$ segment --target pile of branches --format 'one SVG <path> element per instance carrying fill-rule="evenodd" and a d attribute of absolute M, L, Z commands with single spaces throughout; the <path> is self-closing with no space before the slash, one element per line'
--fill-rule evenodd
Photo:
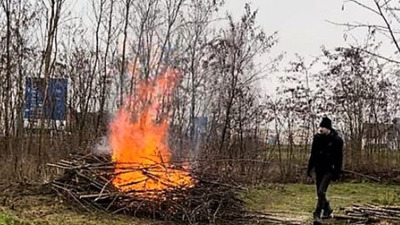
<path fill-rule="evenodd" d="M 345 215 L 335 215 L 335 219 L 341 220 L 345 220 L 350 223 L 360 223 L 364 224 L 373 223 L 384 222 L 382 221 L 389 222 L 393 222 L 393 224 L 400 224 L 400 206 L 377 206 L 367 204 L 369 205 L 355 205 L 345 210 Z"/>
<path fill-rule="evenodd" d="M 91 154 L 87 155 L 71 155 L 69 160 L 62 160 L 55 164 L 48 164 L 48 166 L 55 168 L 63 175 L 59 178 L 51 182 L 52 188 L 65 198 L 71 202 L 75 202 L 88 211 L 103 210 L 114 213 L 123 213 L 137 217 L 182 222 L 186 224 L 205 223 L 215 223 L 216 221 L 247 220 L 257 217 L 261 218 L 265 221 L 272 220 L 276 221 L 278 218 L 269 218 L 265 215 L 259 215 L 253 216 L 244 210 L 244 202 L 238 196 L 238 192 L 243 189 L 242 187 L 218 182 L 217 177 L 205 177 L 205 175 L 198 177 L 191 175 L 194 180 L 193 186 L 187 187 L 172 187 L 162 191 L 154 191 L 154 192 L 139 190 L 122 191 L 115 187 L 112 182 L 116 175 L 115 168 L 117 166 L 124 167 L 124 170 L 139 171 L 149 179 L 158 179 L 157 174 L 153 174 L 151 169 L 147 168 L 142 165 L 117 165 L 111 161 L 110 156 L 99 156 Z M 184 166 L 175 164 L 163 164 L 162 167 L 169 171 L 173 171 L 180 170 L 184 172 Z"/>

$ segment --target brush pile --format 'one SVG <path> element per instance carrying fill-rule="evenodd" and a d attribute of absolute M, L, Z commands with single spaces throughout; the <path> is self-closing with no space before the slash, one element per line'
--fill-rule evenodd
<path fill-rule="evenodd" d="M 116 176 L 115 171 L 116 164 L 112 162 L 110 156 L 98 156 L 91 154 L 87 155 L 71 155 L 70 160 L 62 160 L 55 164 L 48 164 L 49 167 L 55 168 L 63 175 L 58 179 L 51 182 L 52 188 L 65 198 L 80 205 L 83 208 L 89 211 L 101 210 L 105 210 L 112 213 L 123 213 L 137 217 L 182 222 L 186 224 L 205 223 L 213 223 L 216 221 L 241 221 L 254 219 L 266 221 L 273 220 L 275 223 L 279 218 L 259 214 L 255 215 L 245 211 L 243 201 L 238 198 L 238 193 L 242 188 L 241 187 L 224 183 L 218 181 L 217 177 L 208 177 L 202 176 L 197 178 L 191 174 L 192 177 L 195 181 L 193 185 L 189 187 L 172 187 L 162 191 L 131 190 L 127 191 L 121 191 L 112 184 L 113 178 Z M 160 179 L 157 173 L 152 173 L 153 169 L 138 165 L 131 164 L 129 165 L 118 165 L 128 171 L 141 171 L 147 178 L 155 180 Z M 184 172 L 183 166 L 175 164 L 173 165 L 166 164 L 161 166 L 167 171 L 181 170 Z M 160 183 L 164 180 L 158 180 Z"/>
<path fill-rule="evenodd" d="M 353 205 L 352 207 L 345 209 L 345 215 L 335 215 L 335 220 L 343 220 L 349 223 L 359 223 L 363 224 L 383 222 L 389 222 L 395 224 L 400 224 L 400 206 L 384 206 L 366 205 L 360 206 L 362 205 Z"/>

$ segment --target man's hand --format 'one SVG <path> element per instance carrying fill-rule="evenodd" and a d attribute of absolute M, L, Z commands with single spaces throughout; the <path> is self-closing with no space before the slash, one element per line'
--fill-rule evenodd
<path fill-rule="evenodd" d="M 336 172 L 332 174 L 332 180 L 334 181 L 338 181 L 340 178 L 340 172 Z"/>

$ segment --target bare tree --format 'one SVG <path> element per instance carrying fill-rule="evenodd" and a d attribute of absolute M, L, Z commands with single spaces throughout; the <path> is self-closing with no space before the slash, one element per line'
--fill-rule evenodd
<path fill-rule="evenodd" d="M 320 106 L 336 118 L 337 122 L 344 124 L 344 130 L 342 131 L 347 142 L 348 151 L 351 162 L 351 166 L 358 167 L 362 161 L 362 140 L 365 130 L 364 125 L 366 121 L 371 121 L 375 123 L 387 123 L 391 118 L 390 112 L 393 112 L 394 108 L 389 109 L 389 103 L 394 93 L 390 90 L 394 87 L 388 76 L 383 73 L 383 65 L 378 60 L 359 48 L 349 47 L 351 48 L 338 48 L 333 52 L 324 50 L 324 62 L 327 66 L 326 70 L 322 71 L 317 75 L 316 80 L 319 85 L 316 95 L 325 99 L 324 105 Z"/>
<path fill-rule="evenodd" d="M 396 55 L 400 54 L 399 34 L 400 30 L 400 9 L 398 6 L 398 2 L 389 0 L 370 0 L 366 1 L 352 0 L 346 0 L 343 5 L 343 9 L 345 9 L 345 4 L 354 4 L 364 9 L 368 12 L 372 14 L 377 16 L 377 20 L 366 23 L 361 22 L 340 24 L 345 26 L 349 28 L 349 30 L 359 28 L 367 28 L 369 33 L 374 34 L 379 33 L 388 38 L 393 44 L 396 49 Z M 375 56 L 393 63 L 399 64 L 400 60 L 393 59 L 389 56 L 382 56 L 382 55 L 367 49 L 362 50 L 366 52 Z"/>
<path fill-rule="evenodd" d="M 261 30 L 255 26 L 255 19 L 258 11 L 251 11 L 249 4 L 245 5 L 245 13 L 242 17 L 240 22 L 236 23 L 229 17 L 229 28 L 222 31 L 221 37 L 210 43 L 211 53 L 209 56 L 209 64 L 219 76 L 214 79 L 220 86 L 217 95 L 222 97 L 218 100 L 222 107 L 222 115 L 223 119 L 220 144 L 220 152 L 225 146 L 227 137 L 229 137 L 231 127 L 232 115 L 240 97 L 240 92 L 247 89 L 252 82 L 258 78 L 256 74 L 252 73 L 251 68 L 254 64 L 254 57 L 268 51 L 276 42 L 275 35 L 268 36 Z"/>
<path fill-rule="evenodd" d="M 98 136 L 106 133 L 103 120 L 108 112 L 116 110 L 126 99 L 123 95 L 136 95 L 137 80 L 141 79 L 150 82 L 169 68 L 182 73 L 172 103 L 170 97 L 164 97 L 159 116 L 172 116 L 171 130 L 176 128 L 182 142 L 189 140 L 185 135 L 194 133 L 194 117 L 203 116 L 208 118 L 204 139 L 208 136 L 207 148 L 216 150 L 213 156 L 226 153 L 226 157 L 243 158 L 255 160 L 265 153 L 262 141 L 262 130 L 266 120 L 266 110 L 255 84 L 264 74 L 265 70 L 259 68 L 255 63 L 256 57 L 268 52 L 276 42 L 275 34 L 268 36 L 255 24 L 256 14 L 247 4 L 243 18 L 237 22 L 230 18 L 228 26 L 218 30 L 213 25 L 223 1 L 177 0 L 147 0 L 143 1 L 127 0 L 122 1 L 110 0 L 91 1 L 92 13 L 85 15 L 93 24 L 77 19 L 83 15 L 74 16 L 77 12 L 68 10 L 69 0 L 50 0 L 22 2 L 11 0 L 1 1 L 0 31 L 0 128 L 6 139 L 0 138 L 1 143 L 7 143 L 6 149 L 13 154 L 12 160 L 6 160 L 4 173 L 11 168 L 22 177 L 41 179 L 48 175 L 45 169 L 46 163 L 64 156 L 73 151 L 90 151 Z M 23 113 L 24 109 L 24 80 L 28 77 L 39 77 L 45 80 L 44 94 L 48 95 L 50 81 L 54 78 L 68 78 L 68 89 L 66 123 L 68 127 L 61 131 L 45 125 L 55 122 L 46 116 L 45 107 L 52 96 L 45 96 L 39 127 L 24 127 Z M 247 168 L 248 164 L 237 168 L 242 172 L 252 171 L 260 177 L 260 167 Z"/>
<path fill-rule="evenodd" d="M 123 98 L 124 89 L 123 88 L 124 78 L 126 71 L 126 51 L 128 35 L 128 27 L 130 16 L 130 12 L 132 1 L 133 0 L 126 0 L 124 6 L 125 11 L 124 14 L 124 23 L 123 34 L 124 36 L 122 50 L 121 62 L 120 75 L 120 90 L 119 94 L 120 96 L 120 100 L 119 104 L 122 105 L 124 101 Z"/>
<path fill-rule="evenodd" d="M 5 129 L 4 131 L 6 139 L 6 149 L 8 150 L 8 140 L 10 133 L 10 119 L 9 117 L 11 113 L 11 95 L 10 97 L 11 91 L 11 77 L 12 73 L 11 62 L 12 58 L 11 57 L 11 6 L 11 0 L 7 0 L 2 2 L 2 7 L 6 15 L 6 43 L 5 47 L 6 53 L 6 66 L 5 87 L 3 91 L 4 95 L 4 118 Z"/>
<path fill-rule="evenodd" d="M 114 0 L 110 1 L 109 9 L 109 13 L 107 31 L 107 36 L 105 50 L 103 62 L 103 75 L 99 86 L 101 87 L 100 100 L 100 108 L 99 115 L 97 119 L 96 130 L 96 132 L 98 132 L 101 121 L 103 120 L 105 103 L 107 97 L 106 92 L 109 87 L 108 82 L 108 75 L 109 77 L 108 70 L 109 66 L 107 62 L 108 62 L 108 58 L 110 53 L 110 48 L 111 42 L 115 39 L 115 35 L 116 31 L 113 27 L 113 18 L 114 4 Z"/>
<path fill-rule="evenodd" d="M 43 72 L 45 89 L 44 94 L 42 114 L 41 123 L 42 129 L 44 126 L 44 122 L 46 117 L 45 113 L 48 102 L 48 94 L 50 78 L 54 70 L 54 66 L 56 59 L 57 55 L 56 50 L 57 52 L 57 37 L 62 8 L 66 0 L 50 0 L 47 2 L 43 0 L 43 5 L 46 9 L 46 26 L 45 47 L 42 58 L 40 74 Z M 39 153 L 40 156 L 40 150 Z"/>

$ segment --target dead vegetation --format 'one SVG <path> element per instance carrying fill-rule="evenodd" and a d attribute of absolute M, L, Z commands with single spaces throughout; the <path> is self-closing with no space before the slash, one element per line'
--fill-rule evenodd
<path fill-rule="evenodd" d="M 345 210 L 346 215 L 342 215 L 334 216 L 339 220 L 343 219 L 349 223 L 377 223 L 387 221 L 385 222 L 400 223 L 400 207 L 396 206 L 378 206 L 369 204 L 367 205 L 354 205 L 346 209 Z"/>
<path fill-rule="evenodd" d="M 172 221 L 190 224 L 223 222 L 228 224 L 232 221 L 244 223 L 251 221 L 256 221 L 292 224 L 299 224 L 299 222 L 274 214 L 259 213 L 247 211 L 243 202 L 239 197 L 238 193 L 246 188 L 236 185 L 220 182 L 217 176 L 203 174 L 199 176 L 192 174 L 194 185 L 189 187 L 172 186 L 160 191 L 130 189 L 129 191 L 122 191 L 113 186 L 112 181 L 115 176 L 115 164 L 110 161 L 110 157 L 90 155 L 72 155 L 69 160 L 62 160 L 55 164 L 48 165 L 63 171 L 63 175 L 58 179 L 51 182 L 52 188 L 71 203 L 78 205 L 89 212 L 96 211 L 106 211 L 112 214 L 122 213 L 136 217 L 166 221 Z M 153 168 L 135 164 L 124 165 L 124 173 L 139 171 L 147 178 L 167 184 L 172 183 L 159 175 L 160 171 Z M 171 171 L 184 169 L 176 165 L 163 164 L 161 167 L 166 178 Z M 129 182 L 126 186 L 133 185 Z M 147 181 L 139 181 L 144 183 Z"/>

